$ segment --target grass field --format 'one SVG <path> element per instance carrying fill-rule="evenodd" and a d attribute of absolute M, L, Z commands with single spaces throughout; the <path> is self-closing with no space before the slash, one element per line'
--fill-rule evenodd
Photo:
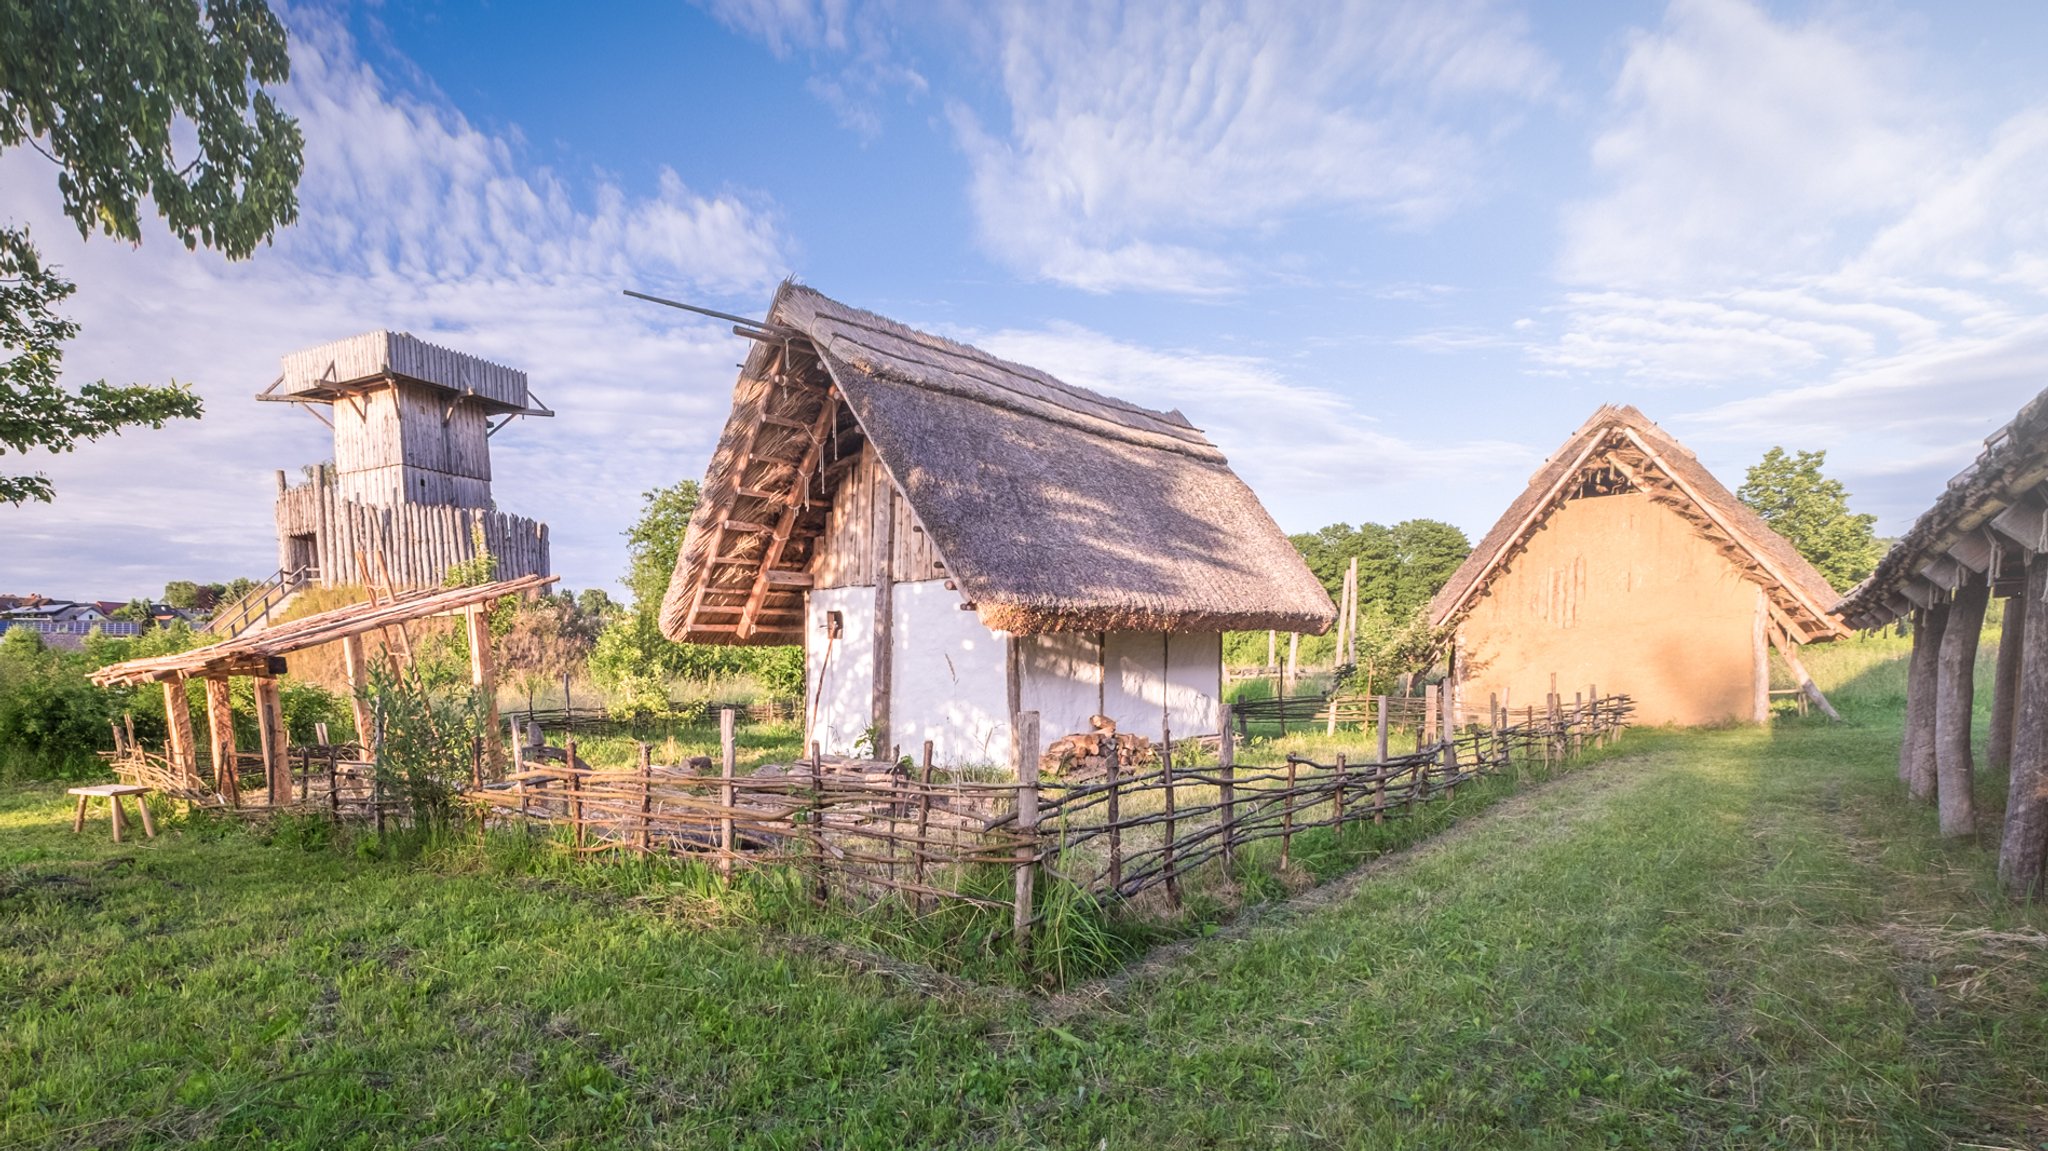
<path fill-rule="evenodd" d="M 793 919 L 769 888 L 726 899 L 661 873 L 549 868 L 494 852 L 334 847 L 316 825 L 288 825 L 270 842 L 204 823 L 182 823 L 153 842 L 112 845 L 102 823 L 75 837 L 57 789 L 15 789 L 0 800 L 0 1146 L 571 1146 L 2048 1147 L 2048 913 L 2007 908 L 1993 892 L 1991 841 L 1941 844 L 1930 812 L 1905 804 L 1895 783 L 1894 644 L 1877 643 L 1809 661 L 1853 721 L 1681 734 L 1631 732 L 1615 756 L 1497 801 L 1417 847 L 1100 979 L 1046 997 L 961 978 Z M 1981 800 L 1995 811 L 2002 781 L 1986 775 Z"/>

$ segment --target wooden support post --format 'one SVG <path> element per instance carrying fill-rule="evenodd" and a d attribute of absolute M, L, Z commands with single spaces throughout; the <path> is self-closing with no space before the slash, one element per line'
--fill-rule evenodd
<path fill-rule="evenodd" d="M 720 709 L 720 758 L 721 766 L 719 838 L 720 857 L 719 868 L 721 875 L 729 881 L 733 869 L 735 848 L 734 823 L 736 761 L 735 710 L 729 707 Z"/>
<path fill-rule="evenodd" d="M 2007 895 L 2019 899 L 2040 899 L 2044 890 L 2044 861 L 2048 861 L 2048 557 L 2034 555 L 2028 564 L 2023 595 L 2027 602 L 2016 685 L 2024 689 L 2017 692 L 2008 801 L 1998 863 L 1999 880 Z"/>
<path fill-rule="evenodd" d="M 640 823 L 637 849 L 644 855 L 651 851 L 652 769 L 650 745 L 643 741 L 637 745 L 642 796 L 640 810 Z"/>
<path fill-rule="evenodd" d="M 480 605 L 464 613 L 466 635 L 471 659 L 472 684 L 479 696 L 484 711 L 485 759 L 493 779 L 503 773 L 504 751 L 498 741 L 499 713 L 497 699 L 497 688 L 487 609 Z"/>
<path fill-rule="evenodd" d="M 267 784 L 267 802 L 274 806 L 290 804 L 291 789 L 288 753 L 288 738 L 281 710 L 281 700 L 277 682 L 273 677 L 264 676 L 254 679 L 256 710 Z"/>
<path fill-rule="evenodd" d="M 1105 760 L 1107 845 L 1108 860 L 1107 869 L 1111 893 L 1122 895 L 1122 854 L 1120 808 L 1120 782 L 1119 774 L 1121 749 L 1112 736 L 1106 740 Z"/>
<path fill-rule="evenodd" d="M 895 487 L 888 475 L 876 468 L 872 531 L 875 590 L 871 655 L 871 725 L 873 753 L 877 758 L 892 745 L 893 627 L 893 606 L 895 534 Z M 1015 676 L 1015 653 L 1011 651 L 1006 664 Z"/>
<path fill-rule="evenodd" d="M 1769 648 L 1767 635 L 1770 624 L 1768 594 L 1759 586 L 1756 590 L 1756 604 L 1753 619 L 1752 652 L 1753 658 L 1753 720 L 1761 725 L 1770 720 Z"/>
<path fill-rule="evenodd" d="M 1280 869 L 1284 871 L 1289 868 L 1291 860 L 1291 844 L 1297 775 L 1297 765 L 1294 755 L 1287 756 L 1285 769 L 1286 793 L 1282 807 L 1282 827 Z"/>
<path fill-rule="evenodd" d="M 2030 599 L 2024 590 L 2004 599 L 2004 611 L 1993 688 L 1993 699 L 1987 743 L 1987 763 L 1994 769 L 2007 768 L 2011 765 L 2015 723 L 2020 693 L 2025 631 Z"/>
<path fill-rule="evenodd" d="M 232 704 L 229 679 L 223 678 L 206 679 L 205 684 L 210 753 L 214 772 L 216 792 L 229 807 L 240 806 L 239 782 L 237 776 L 237 755 L 232 713 Z"/>
<path fill-rule="evenodd" d="M 1798 644 L 1780 630 L 1773 629 L 1772 642 L 1803 693 L 1831 719 L 1840 723 L 1842 718 L 1807 671 L 1797 653 Z"/>
<path fill-rule="evenodd" d="M 1298 680 L 1298 661 L 1300 633 L 1290 633 L 1290 640 L 1284 685 L 1287 689 L 1282 695 L 1291 693 L 1293 686 Z"/>
<path fill-rule="evenodd" d="M 1939 651 L 1949 612 L 1949 604 L 1945 601 L 1913 612 L 1914 639 L 1908 669 L 1908 687 L 1905 730 L 1902 737 L 1900 775 L 1913 799 L 1925 801 L 1934 798 L 1936 786 L 1935 718 L 1939 679 Z"/>
<path fill-rule="evenodd" d="M 370 706 L 367 695 L 368 687 L 362 636 L 352 635 L 343 638 L 340 642 L 351 710 L 355 725 L 357 745 L 366 749 L 371 741 L 371 723 Z"/>
<path fill-rule="evenodd" d="M 1177 832 L 1175 783 L 1172 760 L 1170 729 L 1165 729 L 1160 748 L 1161 777 L 1163 786 L 1164 838 L 1162 860 L 1167 896 L 1173 906 L 1180 907 L 1181 899 L 1178 873 L 1176 869 L 1176 840 Z"/>
<path fill-rule="evenodd" d="M 1222 720 L 1218 751 L 1219 798 L 1221 811 L 1222 859 L 1226 873 L 1234 873 L 1236 831 L 1234 769 L 1234 735 L 1231 725 L 1231 705 L 1222 704 Z"/>
<path fill-rule="evenodd" d="M 1990 592 L 1986 582 L 1967 582 L 1956 589 L 1939 651 L 1939 685 L 1937 690 L 1935 734 L 1941 835 L 1954 838 L 1975 833 L 1973 788 L 1974 772 L 1971 737 L 1974 705 L 1974 671 L 1981 630 Z"/>
<path fill-rule="evenodd" d="M 1039 796 L 1040 746 L 1040 714 L 1036 711 L 1026 711 L 1012 715 L 1010 760 L 1018 783 L 1015 820 L 1019 843 L 1014 870 L 1013 941 L 1019 952 L 1028 955 L 1040 850 L 1037 831 Z"/>
<path fill-rule="evenodd" d="M 201 783 L 197 769 L 197 753 L 188 697 L 184 681 L 180 679 L 162 683 L 167 723 L 169 751 L 168 760 L 172 771 L 188 784 Z"/>
<path fill-rule="evenodd" d="M 1380 762 L 1374 765 L 1373 821 L 1375 825 L 1383 825 L 1385 817 L 1387 773 L 1383 755 Z"/>

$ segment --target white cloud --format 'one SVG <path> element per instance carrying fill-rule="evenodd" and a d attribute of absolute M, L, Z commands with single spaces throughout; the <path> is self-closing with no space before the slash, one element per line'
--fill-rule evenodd
<path fill-rule="evenodd" d="M 769 205 L 731 192 L 699 193 L 663 171 L 654 195 L 636 196 L 603 179 L 575 185 L 525 162 L 516 141 L 479 130 L 443 101 L 397 89 L 367 66 L 341 27 L 317 14 L 292 13 L 294 77 L 282 100 L 300 120 L 308 144 L 299 223 L 248 262 L 234 265 L 148 232 L 141 248 L 79 239 L 57 210 L 52 170 L 25 149 L 0 158 L 0 217 L 29 222 L 43 247 L 81 286 L 67 310 L 85 329 L 67 356 L 67 380 L 192 380 L 208 404 L 204 420 L 131 433 L 63 457 L 7 457 L 0 466 L 46 469 L 57 486 L 57 503 L 0 509 L 0 586 L 119 597 L 148 591 L 169 579 L 260 575 L 274 565 L 268 474 L 329 457 L 327 430 L 285 406 L 252 402 L 288 351 L 373 328 L 395 327 L 523 368 L 558 418 L 527 421 L 492 439 L 499 506 L 551 523 L 556 568 L 571 585 L 613 584 L 625 565 L 620 533 L 636 512 L 640 490 L 698 474 L 724 415 L 740 343 L 719 325 L 620 297 L 619 288 L 637 286 L 668 294 L 767 295 L 788 266 L 788 244 Z"/>
<path fill-rule="evenodd" d="M 1632 36 L 1590 157 L 1600 193 L 1563 210 L 1555 334 L 1526 350 L 1537 371 L 1692 390 L 1700 407 L 1683 418 L 1702 441 L 1830 448 L 1830 461 L 1892 530 L 1931 501 L 1941 480 L 1976 452 L 1980 440 L 2048 381 L 2048 323 L 2040 319 L 2048 283 L 2048 107 L 2019 107 L 1988 123 L 1965 116 L 1962 102 L 1931 87 L 1904 34 L 1856 24 L 1834 5 L 1803 21 L 1777 19 L 1748 0 L 1674 0 L 1659 28 Z"/>
<path fill-rule="evenodd" d="M 1470 502 L 1491 500 L 1491 492 L 1520 480 L 1541 455 L 1520 446 L 1487 440 L 1412 441 L 1386 432 L 1371 413 L 1335 389 L 1294 382 L 1275 364 L 1261 358 L 1139 346 L 1070 323 L 1043 328 L 954 333 L 1004 358 L 1037 366 L 1068 382 L 1157 409 L 1177 409 L 1213 440 L 1281 523 L 1299 531 L 1331 522 L 1455 515 L 1475 523 L 1499 510 Z M 1441 476 L 1459 476 L 1458 500 L 1447 506 Z"/>
<path fill-rule="evenodd" d="M 1446 109 L 1475 113 L 1487 98 L 1530 99 L 1548 89 L 1552 67 L 1529 40 L 1523 20 L 1488 3 L 1361 3 L 1328 6 L 1277 4 L 1008 4 L 991 16 L 991 47 L 1007 102 L 1008 129 L 988 128 L 962 103 L 951 108 L 956 131 L 974 171 L 971 195 L 985 246 L 1000 259 L 1031 274 L 1089 290 L 1145 289 L 1198 294 L 1228 289 L 1240 278 L 1238 262 L 1212 253 L 1296 215 L 1334 208 L 1404 224 L 1430 223 L 1473 195 L 1482 143 Z"/>

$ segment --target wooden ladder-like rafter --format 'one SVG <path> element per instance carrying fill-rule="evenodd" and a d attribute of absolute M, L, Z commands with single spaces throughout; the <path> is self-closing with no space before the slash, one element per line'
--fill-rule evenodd
<path fill-rule="evenodd" d="M 806 504 L 809 487 L 821 462 L 828 435 L 837 416 L 838 398 L 836 389 L 827 387 L 818 414 L 806 431 L 809 438 L 809 444 L 792 477 L 789 488 L 782 494 L 783 509 L 765 548 L 737 628 L 737 636 L 742 639 L 750 638 L 756 631 L 763 606 L 770 589 L 778 583 L 777 571 L 798 518 Z M 794 581 L 784 581 L 786 586 L 793 586 Z"/>

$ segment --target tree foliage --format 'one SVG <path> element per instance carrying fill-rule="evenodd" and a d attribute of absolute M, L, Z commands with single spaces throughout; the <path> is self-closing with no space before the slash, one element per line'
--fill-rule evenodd
<path fill-rule="evenodd" d="M 1736 495 L 1788 541 L 1838 590 L 1845 590 L 1871 574 L 1883 550 L 1873 531 L 1876 516 L 1850 512 L 1844 484 L 1823 474 L 1826 451 L 1788 453 L 1775 445 L 1750 469 Z"/>
<path fill-rule="evenodd" d="M 1342 522 L 1290 538 L 1308 566 L 1334 598 L 1339 594 L 1347 566 L 1354 556 L 1359 560 L 1359 600 L 1362 610 L 1377 606 L 1392 618 L 1404 619 L 1429 602 L 1469 553 L 1471 543 L 1458 527 L 1436 520 L 1410 519 L 1390 527 L 1368 522 L 1355 528 Z"/>
<path fill-rule="evenodd" d="M 633 597 L 633 607 L 613 620 L 598 638 L 590 660 L 591 673 L 600 683 L 626 696 L 635 706 L 657 710 L 667 705 L 669 682 L 678 679 L 709 681 L 747 676 L 778 695 L 800 695 L 804 675 L 801 648 L 682 644 L 668 640 L 659 630 L 658 613 L 700 493 L 698 483 L 688 480 L 642 493 L 642 514 L 626 532 L 630 564 L 624 580 Z"/>
<path fill-rule="evenodd" d="M 297 214 L 295 189 L 302 167 L 302 139 L 295 120 L 281 112 L 262 86 L 285 83 L 289 72 L 286 30 L 262 0 L 209 0 L 203 12 L 195 0 L 101 0 L 87 5 L 53 0 L 17 0 L 0 6 L 0 151 L 27 145 L 55 164 L 64 211 L 85 237 L 95 231 L 139 243 L 145 199 L 189 250 L 202 244 L 231 258 L 244 258 Z M 60 384 L 63 346 L 79 329 L 55 309 L 76 287 L 44 263 L 25 228 L 0 227 L 0 348 L 0 445 L 17 454 L 39 447 L 58 454 L 131 426 L 159 428 L 170 419 L 198 417 L 202 404 L 188 387 L 91 383 L 71 392 Z M 0 476 L 0 501 L 51 500 L 46 476 Z"/>

